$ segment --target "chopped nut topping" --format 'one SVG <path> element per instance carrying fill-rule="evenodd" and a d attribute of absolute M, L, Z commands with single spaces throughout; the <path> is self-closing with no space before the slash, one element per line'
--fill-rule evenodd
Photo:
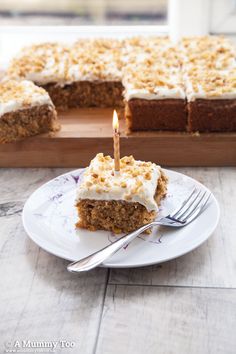
<path fill-rule="evenodd" d="M 125 195 L 124 199 L 125 197 L 125 200 L 131 200 L 132 198 L 130 194 L 126 194 L 128 195 Z"/>
<path fill-rule="evenodd" d="M 23 108 L 31 106 L 33 102 L 40 104 L 43 97 L 47 100 L 49 104 L 52 104 L 48 94 L 43 88 L 38 87 L 31 82 L 26 80 L 22 81 L 7 80 L 0 83 L 0 105 L 9 102 L 9 101 L 14 102 L 19 102 Z"/>
<path fill-rule="evenodd" d="M 219 94 L 231 93 L 235 90 L 234 73 L 236 66 L 236 50 L 229 40 L 221 36 L 209 36 L 184 38 L 177 44 L 173 44 L 168 37 L 149 36 L 151 37 L 137 36 L 126 40 L 108 39 L 81 39 L 70 45 L 66 45 L 55 43 L 45 43 L 31 46 L 23 49 L 19 55 L 13 59 L 7 73 L 8 78 L 19 79 L 33 79 L 37 83 L 57 82 L 62 84 L 85 80 L 101 80 L 122 81 L 125 88 L 124 95 L 129 100 L 129 93 L 133 98 L 137 94 L 182 98 L 189 95 L 189 91 L 204 92 L 213 98 Z M 221 80 L 209 79 L 205 76 L 216 76 L 217 71 Z M 230 78 L 225 81 L 225 72 Z M 100 159 L 111 158 L 99 156 Z M 127 161 L 127 165 L 133 163 Z M 29 104 L 26 100 L 25 105 Z"/>
<path fill-rule="evenodd" d="M 98 187 L 96 187 L 96 193 L 101 194 L 102 193 L 102 189 L 101 189 Z"/>
<path fill-rule="evenodd" d="M 128 185 L 126 179 L 131 179 L 133 187 L 130 190 L 128 194 L 133 193 L 137 193 L 142 186 L 143 188 L 144 181 L 151 181 L 152 177 L 153 168 L 153 164 L 150 162 L 136 161 L 133 156 L 123 157 L 121 160 L 121 168 L 119 176 L 112 174 L 113 170 L 113 159 L 102 154 L 98 154 L 92 161 L 90 166 L 87 170 L 85 174 L 86 178 L 85 186 L 88 188 L 95 188 L 97 193 L 104 191 L 104 188 L 109 189 L 115 186 L 124 189 L 128 190 Z"/>
<path fill-rule="evenodd" d="M 98 154 L 91 162 L 83 176 L 83 178 L 78 187 L 77 196 L 78 200 L 86 199 L 107 201 L 108 200 L 120 200 L 142 204 L 147 207 L 148 210 L 157 210 L 157 205 L 154 197 L 159 179 L 161 175 L 160 167 L 153 163 L 135 160 L 133 156 L 123 157 L 120 166 L 120 172 L 113 175 L 111 174 L 114 170 L 114 160 L 110 157 L 108 158 L 102 154 Z M 94 174 L 98 176 L 97 178 L 93 178 Z"/>
<path fill-rule="evenodd" d="M 147 172 L 145 175 L 145 179 L 150 180 L 151 179 L 151 175 L 150 172 Z"/>
<path fill-rule="evenodd" d="M 236 54 L 235 49 L 231 43 L 223 37 L 207 36 L 205 37 L 200 37 L 186 38 L 181 41 L 183 52 L 185 56 L 183 63 L 183 72 L 187 95 L 187 98 L 191 100 L 192 97 L 215 98 L 236 93 L 234 85 L 236 81 L 236 59 L 235 61 Z"/>
<path fill-rule="evenodd" d="M 56 43 L 45 43 L 31 46 L 24 48 L 21 52 L 12 62 L 8 71 L 8 76 L 12 78 L 28 78 L 33 74 L 38 74 L 38 83 L 40 79 L 44 82 L 58 81 L 67 82 L 79 81 L 81 77 L 105 80 L 121 80 L 121 52 L 123 41 L 112 39 L 94 39 L 88 40 L 82 39 L 71 45 L 64 45 Z"/>

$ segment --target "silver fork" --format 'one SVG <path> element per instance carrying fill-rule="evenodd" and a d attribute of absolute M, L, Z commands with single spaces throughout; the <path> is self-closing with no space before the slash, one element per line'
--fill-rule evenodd
<path fill-rule="evenodd" d="M 140 234 L 151 227 L 159 225 L 174 227 L 182 227 L 187 225 L 195 219 L 201 212 L 206 205 L 211 195 L 211 193 L 205 190 L 194 188 L 193 190 L 186 200 L 184 200 L 180 206 L 175 210 L 171 213 L 166 216 L 147 224 L 132 232 L 123 236 L 116 241 L 111 244 L 80 260 L 72 263 L 67 266 L 67 270 L 71 272 L 80 272 L 89 270 L 94 268 L 110 257 L 119 250 L 124 247 L 128 244 Z"/>

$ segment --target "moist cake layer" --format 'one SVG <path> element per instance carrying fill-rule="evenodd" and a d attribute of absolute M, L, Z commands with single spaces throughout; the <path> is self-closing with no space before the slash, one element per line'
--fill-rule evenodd
<path fill-rule="evenodd" d="M 187 116 L 185 100 L 177 99 L 149 100 L 141 99 L 132 99 L 127 102 L 125 108 L 126 112 L 127 128 L 133 131 L 144 130 L 165 130 L 182 131 L 186 130 L 187 122 Z"/>
<path fill-rule="evenodd" d="M 39 106 L 35 106 L 33 107 L 10 112 L 3 114 L 0 118 L 0 143 L 5 143 L 20 140 L 26 137 L 32 136 L 38 134 L 44 133 L 52 131 L 57 131 L 59 128 L 59 124 L 57 120 L 57 115 L 55 109 L 50 105 L 41 105 Z"/>
<path fill-rule="evenodd" d="M 188 123 L 188 130 L 193 132 L 197 131 L 202 132 L 219 132 L 226 131 L 224 132 L 236 131 L 236 99 L 223 99 L 217 100 L 197 99 L 188 103 L 189 120 Z"/>
<path fill-rule="evenodd" d="M 57 108 L 61 110 L 65 110 L 69 108 L 80 107 L 111 107 L 118 108 L 123 106 L 123 100 L 122 95 L 123 87 L 121 82 L 110 81 L 104 82 L 94 81 L 96 82 L 86 81 L 79 81 L 69 85 L 65 85 L 61 87 L 53 83 L 50 83 L 43 86 L 44 88 L 49 94 L 53 102 Z"/>

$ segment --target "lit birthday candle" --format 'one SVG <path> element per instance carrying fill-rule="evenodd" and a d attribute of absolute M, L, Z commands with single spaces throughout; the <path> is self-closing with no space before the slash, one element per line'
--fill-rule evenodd
<path fill-rule="evenodd" d="M 114 159 L 115 171 L 118 172 L 120 171 L 120 139 L 119 126 L 119 122 L 116 110 L 114 110 L 113 115 L 113 133 L 114 151 Z"/>

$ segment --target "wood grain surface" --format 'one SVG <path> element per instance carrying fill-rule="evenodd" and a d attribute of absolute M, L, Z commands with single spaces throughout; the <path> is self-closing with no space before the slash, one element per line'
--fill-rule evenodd
<path fill-rule="evenodd" d="M 110 353 L 118 353 L 117 347 L 125 354 L 150 354 L 163 353 L 167 354 L 186 353 L 196 354 L 205 353 L 213 354 L 220 353 L 235 354 L 236 343 L 235 330 L 236 302 L 236 290 L 190 288 L 150 287 L 110 285 L 108 287 L 97 349 L 97 354 Z M 221 325 L 227 325 L 227 329 Z"/>
<path fill-rule="evenodd" d="M 112 109 L 89 109 L 73 109 L 58 115 L 62 126 L 61 131 L 53 134 L 46 134 L 29 138 L 19 142 L 0 145 L 0 167 L 65 167 L 86 166 L 98 151 L 113 155 L 112 128 Z M 167 166 L 236 166 L 236 133 L 193 134 L 173 132 L 134 132 L 131 134 L 126 134 L 125 129 L 125 122 L 123 118 L 120 120 L 121 130 L 121 156 L 133 154 L 136 159 L 149 160 Z"/>
<path fill-rule="evenodd" d="M 74 341 L 75 347 L 67 349 L 57 348 L 55 353 L 68 354 L 147 354 L 234 354 L 236 350 L 236 222 L 235 216 L 236 194 L 236 168 L 186 168 L 175 169 L 202 182 L 214 192 L 219 201 L 221 209 L 221 218 L 217 229 L 209 240 L 196 250 L 175 260 L 152 267 L 129 269 L 110 269 L 99 268 L 87 273 L 75 275 L 67 272 L 66 268 L 67 262 L 43 251 L 28 238 L 22 226 L 21 214 L 24 203 L 29 195 L 38 187 L 47 181 L 67 171 L 66 169 L 0 169 L 0 277 L 1 281 L 0 302 L 0 353 L 4 353 L 17 340 Z"/>

